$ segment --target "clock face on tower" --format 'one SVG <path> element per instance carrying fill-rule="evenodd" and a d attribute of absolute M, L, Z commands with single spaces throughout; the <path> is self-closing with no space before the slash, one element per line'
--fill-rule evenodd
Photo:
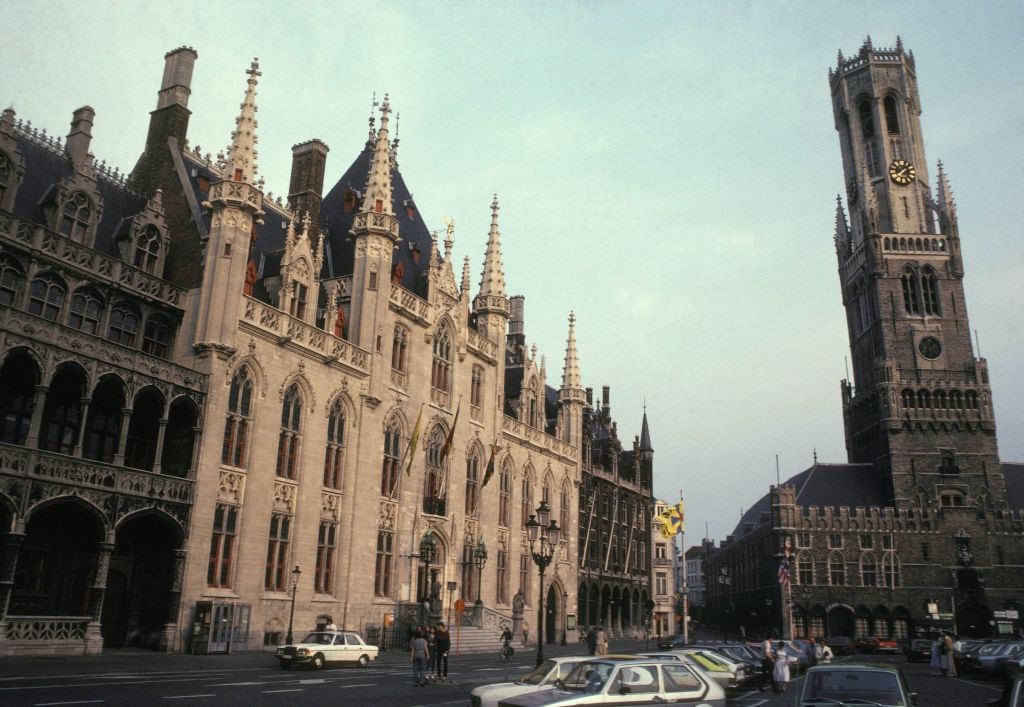
<path fill-rule="evenodd" d="M 941 343 L 934 337 L 929 336 L 922 339 L 919 343 L 918 348 L 921 354 L 926 358 L 932 360 L 938 358 L 942 351 Z"/>
<path fill-rule="evenodd" d="M 889 167 L 889 176 L 895 183 L 903 185 L 909 184 L 916 179 L 916 172 L 914 166 L 905 160 L 897 159 L 892 162 Z"/>

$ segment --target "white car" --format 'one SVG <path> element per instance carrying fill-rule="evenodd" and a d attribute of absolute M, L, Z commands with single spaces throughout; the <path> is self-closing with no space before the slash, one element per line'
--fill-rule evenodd
<path fill-rule="evenodd" d="M 497 707 L 499 701 L 506 698 L 544 689 L 554 686 L 556 680 L 563 679 L 582 661 L 590 659 L 590 656 L 567 656 L 547 659 L 531 673 L 514 682 L 502 682 L 477 687 L 470 692 L 470 707 Z"/>
<path fill-rule="evenodd" d="M 370 661 L 378 658 L 379 648 L 375 646 L 366 644 L 357 633 L 346 631 L 322 631 L 309 633 L 300 643 L 278 647 L 276 655 L 281 668 L 287 670 L 299 665 L 307 665 L 314 669 L 320 669 L 327 663 L 352 663 L 364 668 Z"/>

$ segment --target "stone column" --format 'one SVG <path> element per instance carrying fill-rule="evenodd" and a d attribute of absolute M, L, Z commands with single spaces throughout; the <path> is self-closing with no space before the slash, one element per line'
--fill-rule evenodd
<path fill-rule="evenodd" d="M 165 416 L 158 420 L 158 434 L 154 459 L 152 470 L 155 473 L 161 473 L 161 464 L 162 454 L 168 420 Z"/>
<path fill-rule="evenodd" d="M 6 534 L 3 541 L 4 547 L 4 554 L 3 561 L 0 565 L 0 619 L 6 618 L 12 591 L 19 552 L 25 537 L 24 522 L 18 521 L 16 529 Z"/>
<path fill-rule="evenodd" d="M 159 647 L 164 652 L 173 650 L 177 624 L 180 608 L 185 564 L 187 553 L 183 548 L 174 551 L 175 562 L 172 586 L 168 594 L 168 608 L 167 617 Z"/>
<path fill-rule="evenodd" d="M 82 452 L 82 447 L 87 425 L 90 402 L 91 398 L 81 398 L 81 404 L 79 426 L 76 443 L 72 451 L 73 456 L 80 457 Z"/>
<path fill-rule="evenodd" d="M 192 455 L 188 472 L 188 479 L 195 479 L 199 454 L 200 454 L 202 427 L 197 426 L 193 428 L 193 438 Z"/>
<path fill-rule="evenodd" d="M 95 580 L 91 590 L 88 614 L 91 618 L 86 634 L 85 649 L 86 654 L 100 653 L 102 649 L 101 618 L 110 562 L 115 546 L 112 542 L 104 541 L 97 544 L 98 551 L 97 555 Z"/>
<path fill-rule="evenodd" d="M 44 385 L 37 385 L 35 388 L 35 398 L 29 431 L 25 443 L 27 448 L 38 448 L 39 444 L 40 431 L 45 402 L 49 387 Z"/>
<path fill-rule="evenodd" d="M 123 466 L 124 464 L 127 440 L 133 409 L 125 407 L 121 411 L 122 415 L 119 433 L 118 446 L 112 464 L 119 466 Z"/>

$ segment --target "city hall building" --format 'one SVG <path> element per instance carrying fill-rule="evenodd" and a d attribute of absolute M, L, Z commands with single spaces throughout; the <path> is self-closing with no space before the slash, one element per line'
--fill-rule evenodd
<path fill-rule="evenodd" d="M 847 463 L 818 463 L 773 488 L 745 513 L 736 529 L 704 562 L 708 620 L 733 630 L 803 636 L 902 637 L 944 628 L 971 637 L 1014 633 L 1021 626 L 1018 613 L 1024 603 L 1024 464 L 1005 463 L 999 457 L 987 363 L 973 347 L 963 284 L 966 269 L 953 194 L 941 161 L 932 183 L 925 154 L 915 59 L 898 41 L 893 49 L 874 48 L 869 39 L 853 57 L 840 55 L 828 78 L 845 179 L 846 205 L 837 204 L 835 238 L 840 285 L 852 352 L 853 380 L 841 382 Z M 780 588 L 777 570 L 788 552 L 790 588 Z"/>

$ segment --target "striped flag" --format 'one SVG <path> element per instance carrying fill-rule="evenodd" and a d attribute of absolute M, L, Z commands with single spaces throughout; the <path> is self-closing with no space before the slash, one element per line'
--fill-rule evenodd
<path fill-rule="evenodd" d="M 421 406 L 406 453 L 406 475 L 411 475 L 411 468 L 416 446 L 420 435 L 423 409 L 423 403 Z"/>
<path fill-rule="evenodd" d="M 790 582 L 790 560 L 789 549 L 786 547 L 786 551 L 780 563 L 778 570 L 778 580 L 780 587 L 785 588 L 789 586 Z"/>

